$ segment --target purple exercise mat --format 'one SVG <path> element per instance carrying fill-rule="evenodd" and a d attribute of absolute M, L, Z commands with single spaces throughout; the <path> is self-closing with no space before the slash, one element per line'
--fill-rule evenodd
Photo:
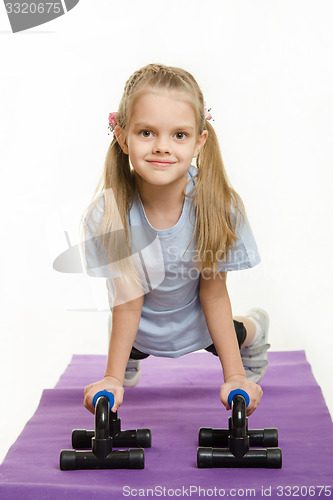
<path fill-rule="evenodd" d="M 269 352 L 269 367 L 261 384 L 264 392 L 260 406 L 249 419 L 249 429 L 275 427 L 279 429 L 279 445 L 282 449 L 283 461 L 282 469 L 198 469 L 196 465 L 199 427 L 226 428 L 229 414 L 219 401 L 219 387 L 223 380 L 219 360 L 209 353 L 194 353 L 175 359 L 149 357 L 141 363 L 142 373 L 138 387 L 125 389 L 124 401 L 118 413 L 123 429 L 150 428 L 152 432 L 152 448 L 145 450 L 145 470 L 113 470 L 59 471 L 59 458 L 61 449 L 71 449 L 71 432 L 73 428 L 94 429 L 94 417 L 82 407 L 84 386 L 103 377 L 106 356 L 75 355 L 54 389 L 44 390 L 38 409 L 8 453 L 0 469 L 0 498 L 5 500 L 16 499 L 50 500 L 57 499 L 118 499 L 138 497 L 162 497 L 203 498 L 240 497 L 278 498 L 282 497 L 323 498 L 333 495 L 333 425 L 320 389 L 315 380 L 303 351 Z"/>

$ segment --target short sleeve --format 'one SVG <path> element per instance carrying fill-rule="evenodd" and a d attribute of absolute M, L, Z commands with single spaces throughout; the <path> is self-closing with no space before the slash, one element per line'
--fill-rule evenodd
<path fill-rule="evenodd" d="M 108 255 L 101 249 L 101 235 L 99 231 L 99 227 L 104 213 L 104 199 L 102 196 L 88 212 L 84 219 L 85 239 L 83 245 L 83 258 L 85 269 L 88 275 L 92 277 L 113 278 L 119 276 L 113 264 L 110 267 Z"/>
<path fill-rule="evenodd" d="M 257 247 L 246 213 L 244 217 L 240 217 L 236 228 L 237 240 L 229 251 L 227 260 L 220 263 L 218 271 L 224 271 L 224 272 L 244 269 L 251 268 L 258 264 L 261 260 Z"/>

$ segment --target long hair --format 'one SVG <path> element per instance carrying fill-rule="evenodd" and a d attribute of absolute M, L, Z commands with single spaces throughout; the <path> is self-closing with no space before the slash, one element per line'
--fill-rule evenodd
<path fill-rule="evenodd" d="M 204 130 L 208 130 L 208 137 L 197 158 L 198 173 L 195 186 L 189 195 L 192 199 L 191 209 L 195 210 L 195 226 L 192 238 L 196 237 L 199 270 L 207 269 L 213 271 L 217 269 L 219 260 L 227 260 L 228 253 L 236 239 L 236 227 L 239 215 L 243 214 L 243 205 L 239 196 L 231 186 L 225 171 L 217 138 L 212 125 L 205 119 L 205 107 L 203 95 L 196 81 L 191 74 L 181 68 L 171 67 L 160 64 L 150 64 L 135 72 L 126 83 L 117 114 L 117 124 L 124 130 L 128 127 L 132 108 L 136 98 L 150 89 L 164 89 L 186 92 L 189 96 L 197 118 L 197 132 L 200 136 Z M 86 225 L 96 202 L 104 197 L 104 212 L 98 228 L 101 247 L 110 257 L 110 262 L 118 261 L 118 267 L 124 277 L 133 276 L 139 277 L 129 259 L 124 260 L 124 255 L 130 257 L 130 234 L 127 217 L 133 203 L 137 189 L 134 172 L 130 165 L 128 156 L 122 150 L 114 137 L 107 151 L 103 172 L 95 192 L 95 199 L 88 207 L 84 220 Z M 116 231 L 122 227 L 124 231 Z"/>
<path fill-rule="evenodd" d="M 205 128 L 208 132 L 207 141 L 199 153 L 197 160 L 198 173 L 193 195 L 192 209 L 195 209 L 196 248 L 199 256 L 199 270 L 207 269 L 213 271 L 217 269 L 219 262 L 228 260 L 228 254 L 237 239 L 236 228 L 238 224 L 244 220 L 244 207 L 241 198 L 232 187 L 226 174 L 216 134 L 211 124 L 206 119 Z"/>

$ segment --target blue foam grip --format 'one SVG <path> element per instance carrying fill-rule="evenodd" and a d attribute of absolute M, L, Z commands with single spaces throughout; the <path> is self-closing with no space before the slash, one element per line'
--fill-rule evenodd
<path fill-rule="evenodd" d="M 228 403 L 230 407 L 231 405 L 232 400 L 235 395 L 241 395 L 245 398 L 246 406 L 246 408 L 249 404 L 250 400 L 249 396 L 244 390 L 240 389 L 237 389 L 230 392 L 228 398 Z"/>
<path fill-rule="evenodd" d="M 111 393 L 107 391 L 100 391 L 96 393 L 93 398 L 93 404 L 95 408 L 96 403 L 98 398 L 102 396 L 106 396 L 109 400 L 110 404 L 110 411 L 114 404 L 114 395 Z"/>

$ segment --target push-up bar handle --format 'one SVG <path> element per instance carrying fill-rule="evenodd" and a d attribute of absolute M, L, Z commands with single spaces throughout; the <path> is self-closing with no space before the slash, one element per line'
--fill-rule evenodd
<path fill-rule="evenodd" d="M 246 405 L 246 407 L 249 405 L 250 399 L 249 395 L 243 390 L 241 389 L 235 389 L 229 393 L 228 399 L 228 403 L 230 407 L 231 406 L 232 400 L 236 395 L 240 395 L 244 397 Z"/>
<path fill-rule="evenodd" d="M 93 398 L 93 405 L 95 408 L 98 398 L 102 396 L 106 396 L 109 400 L 110 406 L 109 404 L 110 411 L 114 404 L 114 395 L 110 392 L 104 390 L 96 393 Z"/>

